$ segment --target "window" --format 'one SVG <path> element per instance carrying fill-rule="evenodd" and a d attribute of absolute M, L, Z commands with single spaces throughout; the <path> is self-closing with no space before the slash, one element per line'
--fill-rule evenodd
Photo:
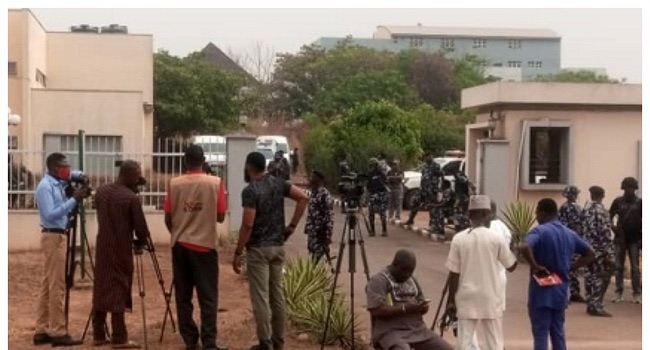
<path fill-rule="evenodd" d="M 547 121 L 524 121 L 525 142 L 524 147 L 525 152 L 522 162 L 522 189 L 560 190 L 566 185 L 570 183 L 572 175 L 570 166 L 571 162 L 571 124 L 567 122 Z"/>
<path fill-rule="evenodd" d="M 36 69 L 35 78 L 35 80 L 39 83 L 44 87 L 46 87 L 46 76 L 38 69 Z"/>
<path fill-rule="evenodd" d="M 521 61 L 508 61 L 508 67 L 513 68 L 521 68 Z"/>
<path fill-rule="evenodd" d="M 474 39 L 473 43 L 473 47 L 476 48 L 485 48 L 486 46 L 486 39 Z"/>
<path fill-rule="evenodd" d="M 421 38 L 412 37 L 411 39 L 410 37 L 410 43 L 411 47 L 421 47 L 423 44 L 423 39 Z"/>
<path fill-rule="evenodd" d="M 454 51 L 455 47 L 454 39 L 448 38 L 444 38 L 446 39 L 442 39 L 441 45 L 442 49 L 450 51 Z"/>
<path fill-rule="evenodd" d="M 503 65 L 504 64 L 500 62 L 497 62 L 493 63 L 493 66 L 496 67 L 502 67 Z"/>
<path fill-rule="evenodd" d="M 535 68 L 542 68 L 542 61 L 536 61 L 535 64 Z"/>
<path fill-rule="evenodd" d="M 116 175 L 115 161 L 122 159 L 122 136 L 85 135 L 85 154 L 84 171 L 98 176 L 111 176 Z M 79 168 L 79 159 L 78 155 L 79 147 L 77 135 L 60 135 L 44 134 L 44 149 L 47 155 L 53 152 L 62 152 L 68 159 L 73 168 Z"/>
<path fill-rule="evenodd" d="M 8 61 L 8 75 L 11 76 L 16 76 L 18 73 L 17 66 L 17 62 Z"/>
<path fill-rule="evenodd" d="M 528 61 L 527 66 L 529 68 L 534 68 L 535 66 L 535 62 L 533 61 Z"/>
<path fill-rule="evenodd" d="M 521 49 L 522 45 L 521 40 L 517 39 L 510 39 L 508 43 L 508 47 L 511 49 Z"/>
<path fill-rule="evenodd" d="M 8 149 L 13 150 L 18 149 L 18 136 L 12 135 L 14 136 L 10 135 L 8 137 Z"/>

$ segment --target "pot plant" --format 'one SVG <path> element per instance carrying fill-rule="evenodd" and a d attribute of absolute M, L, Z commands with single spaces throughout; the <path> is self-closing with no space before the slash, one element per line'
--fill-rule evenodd
<path fill-rule="evenodd" d="M 509 228 L 512 234 L 511 249 L 516 252 L 518 257 L 520 257 L 517 248 L 524 239 L 527 234 L 532 228 L 535 223 L 535 216 L 533 206 L 525 202 L 512 202 L 505 207 L 502 212 L 506 226 Z"/>

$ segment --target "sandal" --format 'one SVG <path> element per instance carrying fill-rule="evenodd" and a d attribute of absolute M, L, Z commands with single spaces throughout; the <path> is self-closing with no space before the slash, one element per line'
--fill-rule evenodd
<path fill-rule="evenodd" d="M 114 349 L 136 349 L 140 348 L 140 345 L 137 343 L 131 340 L 130 340 L 125 343 L 119 344 L 113 344 L 112 347 Z"/>

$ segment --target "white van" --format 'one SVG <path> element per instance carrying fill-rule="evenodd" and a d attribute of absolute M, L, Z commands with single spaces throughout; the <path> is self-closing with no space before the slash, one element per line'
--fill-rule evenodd
<path fill-rule="evenodd" d="M 206 161 L 210 166 L 211 168 L 215 168 L 219 166 L 225 165 L 227 160 L 226 149 L 226 139 L 224 136 L 212 135 L 198 135 L 193 137 L 193 143 L 202 147 L 205 155 Z"/>
<path fill-rule="evenodd" d="M 274 153 L 278 151 L 284 151 L 284 157 L 290 162 L 290 148 L 288 143 L 288 139 L 284 136 L 274 135 L 264 135 L 257 137 L 257 147 L 260 148 L 271 149 Z"/>

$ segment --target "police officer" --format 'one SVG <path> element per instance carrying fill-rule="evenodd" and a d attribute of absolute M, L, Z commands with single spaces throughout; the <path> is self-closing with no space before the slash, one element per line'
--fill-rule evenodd
<path fill-rule="evenodd" d="M 431 232 L 441 235 L 445 234 L 444 227 L 445 229 L 445 220 L 449 213 L 449 209 L 453 210 L 453 194 L 451 188 L 451 183 L 447 180 L 442 180 L 441 196 L 441 200 L 437 202 L 434 208 L 434 220 L 433 224 L 431 228 Z"/>
<path fill-rule="evenodd" d="M 578 235 L 582 235 L 582 208 L 576 203 L 580 190 L 575 186 L 567 186 L 564 190 L 562 195 L 566 198 L 566 200 L 559 209 L 559 221 L 566 226 L 577 233 Z M 585 299 L 581 295 L 580 284 L 578 279 L 579 271 L 571 271 L 569 275 L 571 280 L 570 287 L 570 300 L 573 302 L 585 302 Z"/>
<path fill-rule="evenodd" d="M 375 158 L 371 158 L 369 164 L 369 169 L 367 187 L 370 195 L 369 206 L 369 215 L 370 231 L 369 235 L 372 237 L 375 236 L 375 214 L 379 214 L 382 226 L 382 236 L 387 236 L 387 208 L 389 196 L 389 189 L 386 184 L 387 177 L 380 167 L 379 161 Z"/>
<path fill-rule="evenodd" d="M 469 228 L 470 224 L 468 209 L 470 196 L 474 194 L 475 190 L 474 185 L 469 180 L 465 173 L 458 171 L 454 176 L 455 181 L 454 186 L 455 203 L 454 207 L 455 227 L 456 232 L 459 232 L 468 228 Z"/>
<path fill-rule="evenodd" d="M 390 169 L 388 173 L 388 183 L 390 190 L 390 194 L 389 209 L 388 216 L 390 220 L 401 220 L 401 212 L 403 197 L 403 185 L 404 173 L 401 168 L 399 159 L 395 159 L 391 162 Z"/>
<path fill-rule="evenodd" d="M 610 236 L 611 232 L 610 218 L 607 211 L 602 203 L 605 193 L 604 188 L 597 186 L 593 186 L 589 188 L 591 200 L 583 210 L 583 219 L 582 224 L 584 240 L 591 246 L 595 253 L 596 258 L 592 263 L 587 266 L 585 274 L 585 285 L 587 305 L 587 313 L 592 316 L 611 317 L 609 313 L 604 310 L 602 301 L 605 293 L 609 285 L 613 273 L 614 257 L 614 248 L 613 241 Z"/>
<path fill-rule="evenodd" d="M 442 177 L 442 173 L 439 164 L 434 161 L 434 157 L 430 154 L 426 154 L 425 163 L 422 170 L 421 183 L 420 190 L 413 201 L 409 218 L 405 225 L 413 225 L 415 217 L 418 211 L 423 207 L 430 206 L 435 200 L 436 202 L 439 189 L 440 181 Z M 433 208 L 431 206 L 429 227 L 433 226 L 434 217 Z"/>

